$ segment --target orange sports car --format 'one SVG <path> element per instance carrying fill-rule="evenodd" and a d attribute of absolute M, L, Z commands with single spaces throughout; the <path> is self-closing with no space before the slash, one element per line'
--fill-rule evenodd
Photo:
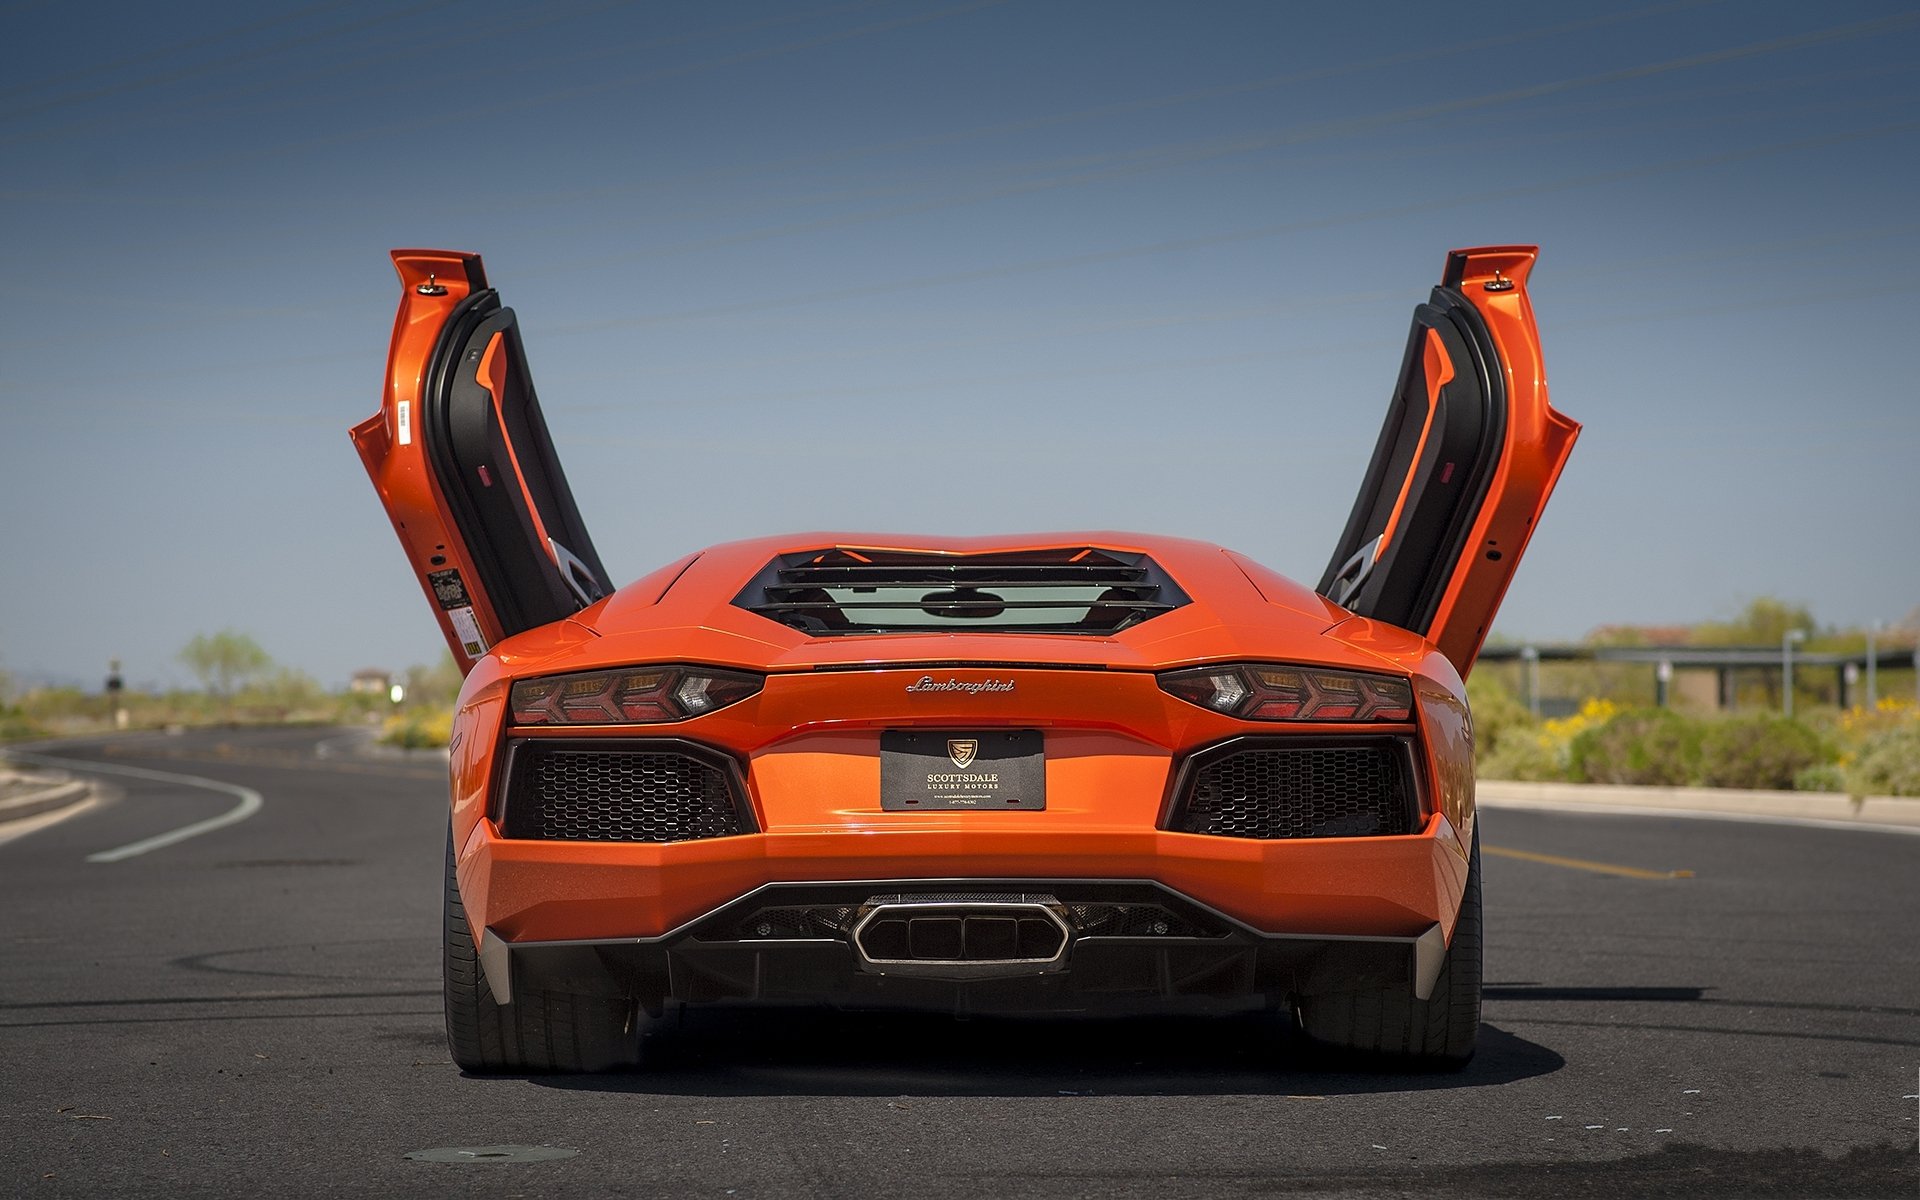
<path fill-rule="evenodd" d="M 1580 427 L 1550 408 L 1527 284 L 1535 247 L 1455 251 L 1414 322 L 1380 438 L 1324 577 L 1309 589 L 1211 544 L 1106 531 L 954 539 L 821 531 L 739 542 L 699 551 L 618 589 L 599 560 L 550 442 L 516 323 L 472 254 L 414 249 L 392 254 L 403 286 L 381 409 L 351 434 L 466 679 L 453 728 L 445 901 L 445 1001 L 452 1058 L 467 1072 L 597 1069 L 636 1061 L 641 1021 L 671 1002 L 754 1000 L 986 1011 L 1070 1011 L 1117 1003 L 1267 1006 L 1332 1046 L 1455 1066 L 1474 1052 L 1481 998 L 1481 896 L 1467 674 Z"/>

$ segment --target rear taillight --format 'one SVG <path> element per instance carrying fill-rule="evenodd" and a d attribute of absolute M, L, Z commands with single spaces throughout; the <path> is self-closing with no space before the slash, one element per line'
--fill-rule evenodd
<path fill-rule="evenodd" d="M 705 667 L 663 666 L 630 668 L 520 680 L 512 685 L 510 703 L 513 724 L 524 726 L 622 725 L 679 721 L 706 714 L 752 696 L 762 689 L 765 679 L 757 675 Z"/>
<path fill-rule="evenodd" d="M 1253 720 L 1329 722 L 1405 722 L 1411 720 L 1412 690 L 1406 679 L 1355 672 L 1265 664 L 1234 664 L 1181 670 L 1158 675 L 1160 686 L 1175 697 L 1226 715 Z"/>

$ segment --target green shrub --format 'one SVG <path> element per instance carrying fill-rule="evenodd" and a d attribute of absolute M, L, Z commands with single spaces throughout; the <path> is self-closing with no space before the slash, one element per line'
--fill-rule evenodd
<path fill-rule="evenodd" d="M 1481 778 L 1542 782 L 1566 781 L 1566 767 L 1559 749 L 1546 737 L 1524 733 L 1502 739 L 1497 749 L 1489 754 L 1476 754 L 1478 774 Z"/>
<path fill-rule="evenodd" d="M 384 744 L 404 749 L 428 749 L 446 747 L 450 741 L 453 713 L 449 710 L 416 710 L 393 715 L 386 721 L 379 740 Z"/>
<path fill-rule="evenodd" d="M 1798 791 L 1817 792 L 1840 792 L 1846 790 L 1845 773 L 1840 765 L 1833 763 L 1819 763 L 1802 769 L 1794 776 L 1793 789 Z"/>
<path fill-rule="evenodd" d="M 1492 753 L 1484 756 L 1479 769 L 1486 777 L 1527 781 L 1565 781 L 1569 779 L 1570 746 L 1575 739 L 1613 719 L 1621 711 L 1613 702 L 1589 697 L 1575 714 L 1542 723 L 1510 726 L 1502 732 Z"/>
<path fill-rule="evenodd" d="M 1481 769 L 1486 769 L 1504 747 L 1517 740 L 1532 740 L 1525 737 L 1539 725 L 1527 708 L 1497 679 L 1483 673 L 1468 680 L 1467 693 L 1473 719 L 1475 758 Z M 1529 776 L 1506 776 L 1514 778 L 1533 778 Z"/>
<path fill-rule="evenodd" d="M 1569 753 L 1569 776 L 1576 781 L 1639 785 L 1674 786 L 1687 784 L 1699 777 L 1702 732 L 1698 723 L 1668 709 L 1634 709 L 1622 711 L 1603 724 L 1579 733 L 1572 741 Z"/>
<path fill-rule="evenodd" d="M 1866 737 L 1844 772 L 1848 791 L 1857 796 L 1875 795 L 1920 796 L 1920 722 L 1909 720 L 1897 725 L 1875 731 Z"/>
<path fill-rule="evenodd" d="M 1819 736 L 1811 728 L 1788 718 L 1763 713 L 1710 722 L 1700 743 L 1701 781 L 1715 787 L 1782 790 L 1794 788 L 1798 774 L 1831 758 Z"/>
<path fill-rule="evenodd" d="M 46 736 L 47 731 L 24 714 L 17 710 L 0 710 L 0 741 L 33 739 Z"/>

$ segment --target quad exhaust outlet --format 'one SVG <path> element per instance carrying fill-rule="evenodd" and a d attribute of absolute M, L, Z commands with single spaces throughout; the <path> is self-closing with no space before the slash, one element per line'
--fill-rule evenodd
<path fill-rule="evenodd" d="M 1063 968 L 1072 934 L 1066 922 L 1049 904 L 1034 900 L 981 900 L 901 897 L 884 899 L 874 905 L 853 928 L 851 939 L 861 969 L 871 973 L 926 978 L 963 980 L 1012 977 L 1048 973 Z"/>

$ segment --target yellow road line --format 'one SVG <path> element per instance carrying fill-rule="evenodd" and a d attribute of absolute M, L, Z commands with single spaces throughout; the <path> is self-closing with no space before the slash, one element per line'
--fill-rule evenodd
<path fill-rule="evenodd" d="M 1631 878 L 1659 880 L 1694 877 L 1692 870 L 1661 871 L 1585 860 L 1494 846 L 1482 846 L 1483 853 L 1508 858 L 1554 866 Z"/>

